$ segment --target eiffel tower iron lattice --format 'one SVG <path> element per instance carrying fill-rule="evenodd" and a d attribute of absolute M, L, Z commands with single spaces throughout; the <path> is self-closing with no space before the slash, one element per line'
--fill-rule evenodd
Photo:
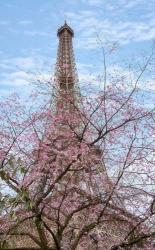
<path fill-rule="evenodd" d="M 57 58 L 56 69 L 55 78 L 56 76 L 56 81 L 58 84 L 60 89 L 63 90 L 70 90 L 75 88 L 78 81 L 77 73 L 76 70 L 76 66 L 74 56 L 72 41 L 74 34 L 73 30 L 68 26 L 66 22 L 65 23 L 60 29 L 59 27 L 57 34 L 59 38 L 59 42 Z"/>

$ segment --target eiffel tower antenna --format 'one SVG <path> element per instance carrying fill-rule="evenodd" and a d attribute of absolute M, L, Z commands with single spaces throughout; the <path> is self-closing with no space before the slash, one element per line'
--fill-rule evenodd
<path fill-rule="evenodd" d="M 65 11 L 64 16 L 65 24 L 67 24 L 67 13 Z"/>

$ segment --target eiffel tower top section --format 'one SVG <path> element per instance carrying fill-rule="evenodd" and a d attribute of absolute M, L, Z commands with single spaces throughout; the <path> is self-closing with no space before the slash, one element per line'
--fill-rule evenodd
<path fill-rule="evenodd" d="M 70 90 L 75 90 L 75 86 L 78 81 L 77 73 L 76 70 L 76 66 L 74 56 L 73 46 L 72 43 L 72 39 L 74 35 L 74 31 L 71 28 L 67 23 L 66 20 L 64 24 L 64 25 L 58 29 L 57 34 L 59 41 L 56 66 L 55 78 L 56 84 L 60 91 L 61 90 L 67 91 Z"/>
<path fill-rule="evenodd" d="M 67 30 L 73 38 L 74 34 L 74 31 L 70 28 L 72 27 L 68 26 L 67 22 L 65 20 L 65 24 L 61 27 L 59 28 L 57 33 L 58 37 L 62 36 L 60 35 L 64 33 L 63 32 Z"/>

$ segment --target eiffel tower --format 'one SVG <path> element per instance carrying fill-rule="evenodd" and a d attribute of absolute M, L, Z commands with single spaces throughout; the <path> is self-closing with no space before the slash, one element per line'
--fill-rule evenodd
<path fill-rule="evenodd" d="M 61 27 L 58 30 L 57 35 L 59 39 L 59 43 L 58 50 L 56 68 L 56 81 L 58 82 L 60 90 L 71 90 L 75 88 L 75 84 L 77 83 L 77 76 L 75 62 L 73 49 L 72 40 L 74 34 L 73 30 L 69 27 L 66 21 L 65 20 L 65 24 Z"/>
<path fill-rule="evenodd" d="M 74 32 L 71 28 L 67 23 L 66 20 L 64 24 L 64 25 L 59 28 L 57 32 L 57 35 L 59 39 L 59 42 L 57 56 L 55 71 L 54 82 L 54 91 L 56 106 L 57 112 L 61 105 L 64 110 L 66 106 L 70 109 L 70 106 L 68 101 L 66 100 L 69 98 L 71 102 L 76 103 L 77 106 L 79 103 L 80 93 L 79 88 L 77 71 L 76 66 L 72 41 L 74 36 Z"/>
<path fill-rule="evenodd" d="M 72 28 L 68 25 L 66 21 L 65 21 L 64 25 L 59 28 L 57 32 L 57 35 L 59 39 L 59 40 L 56 65 L 54 83 L 54 87 L 56 90 L 56 96 L 55 100 L 56 106 L 56 113 L 59 114 L 59 113 L 63 114 L 63 119 L 65 119 L 66 113 L 65 111 L 69 112 L 70 118 L 74 117 L 75 114 L 78 108 L 79 113 L 81 112 L 80 108 L 82 107 L 82 103 L 80 97 L 79 83 L 78 78 L 75 60 L 72 40 L 74 36 L 74 32 Z M 67 126 L 62 125 L 64 126 L 58 126 L 57 134 L 61 134 L 66 129 L 66 131 L 71 129 Z M 78 131 L 80 133 L 83 129 L 82 125 L 79 121 L 73 128 L 73 129 Z M 96 146 L 93 146 L 92 151 L 96 153 L 96 154 L 100 154 L 101 153 L 100 149 Z M 63 140 L 62 136 L 58 136 L 57 139 L 59 141 L 58 137 Z M 71 123 L 70 126 L 74 126 Z M 68 140 L 68 138 L 65 139 Z"/>

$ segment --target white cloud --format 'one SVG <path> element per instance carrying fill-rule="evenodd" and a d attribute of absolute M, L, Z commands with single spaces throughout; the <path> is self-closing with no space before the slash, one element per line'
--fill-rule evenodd
<path fill-rule="evenodd" d="M 0 63 L 0 67 L 4 69 L 8 69 L 21 68 L 25 70 L 31 70 L 29 69 L 33 70 L 35 66 L 36 68 L 36 63 L 34 59 L 35 58 L 29 57 L 14 57 L 16 58 L 11 58 L 2 60 Z"/>
<path fill-rule="evenodd" d="M 42 37 L 50 36 L 50 34 L 49 33 L 44 31 L 30 30 L 24 30 L 23 33 L 24 35 L 31 36 L 44 36 Z"/>
<path fill-rule="evenodd" d="M 147 69 L 143 73 L 138 81 L 136 80 L 138 79 L 141 72 L 142 72 L 141 70 L 137 71 L 136 69 L 132 68 L 126 68 L 122 66 L 118 65 L 112 65 L 107 68 L 107 76 L 109 75 L 111 79 L 114 79 L 118 81 L 118 84 L 124 88 L 124 90 L 128 90 L 130 91 L 135 85 L 136 82 L 136 86 L 139 90 L 146 91 L 155 91 L 155 78 L 154 78 L 149 75 L 147 75 Z M 122 85 L 123 83 L 124 85 L 124 86 Z"/>
<path fill-rule="evenodd" d="M 1 26 L 5 26 L 9 24 L 9 21 L 4 20 L 0 20 L 0 24 Z"/>
<path fill-rule="evenodd" d="M 14 72 L 7 74 L 9 73 L 5 73 L 1 74 L 1 76 L 0 85 L 13 87 L 16 87 L 28 84 L 32 80 L 32 76 L 34 75 L 30 74 L 29 74 L 23 71 L 14 71 Z"/>
<path fill-rule="evenodd" d="M 88 0 L 87 3 L 92 6 L 97 6 L 103 3 L 103 0 Z"/>
<path fill-rule="evenodd" d="M 116 0 L 118 1 L 112 0 L 107 0 L 109 1 L 101 0 L 81 0 L 82 3 L 86 4 L 91 7 L 96 6 L 94 7 L 99 7 L 103 6 L 104 10 L 114 11 L 113 15 L 120 13 L 122 13 L 128 11 L 137 9 L 141 9 L 144 8 L 144 10 L 148 9 L 153 10 L 154 6 L 154 0 L 150 0 L 146 6 L 146 1 L 144 0 Z M 80 0 L 76 0 L 78 1 Z"/>
<path fill-rule="evenodd" d="M 30 20 L 22 20 L 18 22 L 18 24 L 23 25 L 27 25 L 32 24 L 32 21 Z"/>
<path fill-rule="evenodd" d="M 20 57 L 10 58 L 3 60 L 0 61 L 1 76 L 0 81 L 0 86 L 1 90 L 4 90 L 5 96 L 7 92 L 9 94 L 13 90 L 18 92 L 20 90 L 25 90 L 26 87 L 27 91 L 30 87 L 30 83 L 31 84 L 35 82 L 39 79 L 42 82 L 46 82 L 50 77 L 52 73 L 51 72 L 51 68 L 49 64 L 47 62 L 47 58 L 46 58 L 40 56 L 36 57 Z"/>
<path fill-rule="evenodd" d="M 155 91 L 155 78 L 151 78 L 153 79 L 147 79 L 143 82 L 141 82 L 140 87 L 142 89 L 150 91 Z"/>
<path fill-rule="evenodd" d="M 44 67 L 44 69 L 48 67 L 51 62 L 51 59 L 48 63 L 48 59 L 42 56 L 38 55 L 39 56 L 15 57 L 1 60 L 0 63 L 0 67 L 1 69 L 16 70 L 23 70 L 29 72 L 37 71 L 41 71 Z"/>
<path fill-rule="evenodd" d="M 124 21 L 120 20 L 116 22 L 111 18 L 106 18 L 104 19 L 95 13 L 87 11 L 79 11 L 79 13 L 68 12 L 68 16 L 73 24 L 73 27 L 75 27 L 75 31 L 80 35 L 77 40 L 76 45 L 79 48 L 90 49 L 98 47 L 95 33 L 97 33 L 103 42 L 108 41 L 118 41 L 121 45 L 128 44 L 132 42 L 149 41 L 155 39 L 155 17 L 150 18 L 149 21 L 144 20 L 138 21 L 132 20 Z"/>
<path fill-rule="evenodd" d="M 18 24 L 24 26 L 31 25 L 32 23 L 32 21 L 30 20 L 22 20 L 18 22 Z"/>
<path fill-rule="evenodd" d="M 131 91 L 135 86 L 135 84 L 139 76 L 140 72 L 133 68 L 133 69 L 121 66 L 122 65 L 114 64 L 116 65 L 107 66 L 107 85 L 111 85 L 115 84 L 123 90 L 126 91 Z M 89 84 L 101 88 L 103 88 L 104 80 L 103 69 L 101 65 L 99 66 L 101 67 L 96 67 L 91 64 L 77 64 L 77 66 L 79 74 L 79 81 L 82 86 Z M 155 77 L 148 76 L 146 70 L 137 83 L 136 86 L 139 90 L 146 91 L 155 91 Z"/>
<path fill-rule="evenodd" d="M 122 9 L 132 9 L 136 7 L 136 6 L 140 6 L 144 4 L 144 0 L 129 0 L 131 1 L 127 0 L 118 0 L 117 3 L 113 2 L 113 4 L 111 2 L 111 5 L 115 6 L 114 7 L 114 9 L 116 5 L 116 7 L 119 6 L 117 7 L 122 7 Z"/>

